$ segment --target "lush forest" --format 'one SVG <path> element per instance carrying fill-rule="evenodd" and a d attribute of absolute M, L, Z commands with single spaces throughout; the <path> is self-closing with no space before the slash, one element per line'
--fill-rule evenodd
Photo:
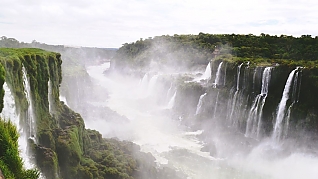
<path fill-rule="evenodd" d="M 154 60 L 165 63 L 168 61 L 175 61 L 178 65 L 186 64 L 186 66 L 190 66 L 197 64 L 207 63 L 208 60 L 216 56 L 228 54 L 237 59 L 244 59 L 251 58 L 256 59 L 275 60 L 273 61 L 284 59 L 286 60 L 297 61 L 303 60 L 308 61 L 313 61 L 318 59 L 318 37 L 312 37 L 309 35 L 303 35 L 300 37 L 296 37 L 284 35 L 278 36 L 273 36 L 266 34 L 256 35 L 250 34 L 246 35 L 234 34 L 212 34 L 200 33 L 197 35 L 177 35 L 171 36 L 167 35 L 159 36 L 152 38 L 136 40 L 136 42 L 123 44 L 116 55 L 116 64 L 114 64 L 118 69 L 123 68 L 124 70 L 128 60 L 133 67 L 146 67 Z M 153 54 L 156 54 L 155 58 Z"/>

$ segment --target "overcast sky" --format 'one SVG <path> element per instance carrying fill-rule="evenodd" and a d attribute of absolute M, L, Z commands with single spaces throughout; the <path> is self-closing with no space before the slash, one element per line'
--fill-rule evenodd
<path fill-rule="evenodd" d="M 215 34 L 226 33 L 253 34 L 258 35 L 262 32 L 266 34 L 277 35 L 283 34 L 297 36 L 308 34 L 314 36 L 318 35 L 318 0 L 261 0 L 190 0 L 0 0 L 0 36 L 14 37 L 21 42 L 30 42 L 34 40 L 42 43 L 97 47 L 119 47 L 123 44 L 133 42 L 141 38 L 145 38 L 163 35 L 184 34 L 197 34 L 201 32 Z"/>

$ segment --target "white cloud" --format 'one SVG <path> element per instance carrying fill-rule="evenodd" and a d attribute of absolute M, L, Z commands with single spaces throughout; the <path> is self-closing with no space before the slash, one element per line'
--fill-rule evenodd
<path fill-rule="evenodd" d="M 316 37 L 318 28 L 318 3 L 314 0 L 264 0 L 260 1 L 252 0 L 242 0 L 238 1 L 228 0 L 219 1 L 189 0 L 163 0 L 159 1 L 149 0 L 74 0 L 30 0 L 26 1 L 18 0 L 0 0 L 0 36 L 4 35 L 9 37 L 13 37 L 21 41 L 29 42 L 35 39 L 38 41 L 50 44 L 62 44 L 105 47 L 120 47 L 123 43 L 136 41 L 140 38 L 144 38 L 168 34 L 198 34 L 199 32 L 212 33 L 240 33 L 245 34 L 252 33 L 257 35 L 261 33 L 278 34 L 276 35 L 285 34 L 297 36 L 304 34 L 310 34 Z"/>

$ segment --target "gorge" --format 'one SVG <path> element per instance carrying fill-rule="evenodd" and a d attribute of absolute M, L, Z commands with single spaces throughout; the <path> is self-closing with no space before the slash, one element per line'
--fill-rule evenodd
<path fill-rule="evenodd" d="M 32 168 L 34 164 L 40 169 L 42 177 L 49 178 L 190 178 L 196 179 L 221 178 L 257 178 L 280 179 L 317 178 L 318 152 L 318 118 L 317 109 L 318 99 L 314 94 L 317 89 L 318 68 L 315 61 L 277 59 L 273 56 L 269 59 L 257 57 L 236 57 L 250 49 L 239 46 L 230 47 L 224 44 L 216 44 L 212 51 L 205 51 L 198 47 L 190 48 L 183 36 L 164 37 L 148 41 L 153 45 L 138 49 L 147 42 L 140 41 L 122 46 L 111 59 L 83 65 L 81 69 L 62 65 L 63 54 L 48 52 L 36 49 L 1 49 L 1 63 L 6 73 L 3 86 L 4 92 L 4 105 L 1 118 L 8 118 L 17 125 L 20 133 L 19 144 L 25 167 Z M 237 56 L 230 53 L 231 48 L 236 49 Z M 257 49 L 253 49 L 253 56 L 257 55 Z M 28 162 L 29 152 L 34 153 Z M 173 43 L 166 38 L 174 39 Z"/>

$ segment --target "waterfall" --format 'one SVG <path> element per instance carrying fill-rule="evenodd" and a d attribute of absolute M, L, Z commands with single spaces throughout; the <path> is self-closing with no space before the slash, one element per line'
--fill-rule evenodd
<path fill-rule="evenodd" d="M 223 84 L 224 86 L 226 84 L 227 70 L 227 62 L 225 65 L 224 71 Z"/>
<path fill-rule="evenodd" d="M 237 83 L 236 87 L 236 91 L 239 91 L 239 86 L 240 78 L 241 68 L 243 64 L 243 63 L 239 65 L 237 71 L 237 81 L 236 85 Z"/>
<path fill-rule="evenodd" d="M 148 83 L 149 79 L 149 76 L 147 72 L 143 77 L 140 83 L 141 88 L 142 90 L 147 88 Z"/>
<path fill-rule="evenodd" d="M 167 92 L 166 98 L 167 100 L 170 99 L 171 93 L 172 93 L 173 83 L 171 82 L 170 86 Z"/>
<path fill-rule="evenodd" d="M 290 122 L 291 112 L 292 108 L 295 103 L 293 102 L 288 108 L 287 113 L 285 125 L 283 131 L 283 138 L 286 138 L 288 134 L 289 122 Z"/>
<path fill-rule="evenodd" d="M 49 112 L 52 116 L 54 109 L 54 104 L 52 88 L 52 82 L 49 78 L 48 85 L 48 96 L 49 108 Z"/>
<path fill-rule="evenodd" d="M 236 122 L 233 118 L 233 115 L 235 111 L 237 101 L 238 97 L 239 89 L 240 78 L 241 68 L 243 64 L 243 63 L 239 65 L 237 69 L 237 75 L 236 90 L 232 99 L 231 105 L 231 109 L 229 118 L 232 124 L 232 125 L 236 125 L 237 121 Z"/>
<path fill-rule="evenodd" d="M 249 114 L 247 121 L 246 128 L 245 136 L 248 137 L 252 137 L 258 139 L 260 136 L 260 132 L 262 120 L 261 120 L 263 112 L 263 108 L 267 97 L 269 84 L 271 76 L 271 71 L 274 67 L 266 67 L 263 72 L 262 76 L 262 80 L 261 93 L 256 96 L 253 103 L 251 108 Z M 255 78 L 255 73 L 253 79 L 254 80 Z"/>
<path fill-rule="evenodd" d="M 169 101 L 168 105 L 167 106 L 168 109 L 172 109 L 175 103 L 175 100 L 177 92 L 176 90 L 174 94 Z"/>
<path fill-rule="evenodd" d="M 223 62 L 221 62 L 218 67 L 216 74 L 215 83 L 214 81 L 213 87 L 215 88 L 220 84 L 221 70 Z"/>
<path fill-rule="evenodd" d="M 32 96 L 31 92 L 29 79 L 28 79 L 26 70 L 23 66 L 22 68 L 23 76 L 23 80 L 24 90 L 28 104 L 27 115 L 27 124 L 29 128 L 28 131 L 29 132 L 28 137 L 30 137 L 34 139 L 36 139 L 36 129 L 35 125 L 36 123 L 34 111 L 33 106 Z"/>
<path fill-rule="evenodd" d="M 277 111 L 276 121 L 274 127 L 273 134 L 272 136 L 273 140 L 278 141 L 284 136 L 282 136 L 283 128 L 284 128 L 283 124 L 285 117 L 286 113 L 285 115 L 287 101 L 290 97 L 290 91 L 293 85 L 293 81 L 296 71 L 299 69 L 297 68 L 290 73 L 286 82 L 282 96 L 281 100 L 278 106 Z M 294 78 L 296 79 L 298 77 Z M 297 80 L 294 80 L 295 81 Z"/>
<path fill-rule="evenodd" d="M 148 96 L 154 93 L 156 82 L 157 84 L 157 80 L 159 76 L 160 75 L 155 75 L 150 79 L 147 91 Z"/>
<path fill-rule="evenodd" d="M 24 167 L 28 169 L 33 168 L 33 166 L 30 160 L 30 158 L 28 154 L 28 148 L 27 141 L 28 139 L 26 135 L 23 131 L 22 127 L 20 124 L 20 116 L 17 111 L 14 98 L 6 82 L 5 82 L 3 86 L 4 92 L 5 90 L 3 105 L 4 103 L 4 106 L 2 111 L 0 115 L 2 119 L 9 120 L 15 124 L 19 133 L 18 144 L 19 145 L 20 157 L 23 159 Z"/>
<path fill-rule="evenodd" d="M 219 96 L 219 91 L 218 91 L 215 103 L 214 110 L 213 118 L 217 117 L 216 116 L 217 109 Z"/>
<path fill-rule="evenodd" d="M 211 72 L 212 74 L 211 67 L 211 62 L 209 62 L 206 68 L 205 72 L 201 78 L 206 80 L 210 80 L 211 78 Z"/>
<path fill-rule="evenodd" d="M 195 115 L 197 115 L 201 113 L 201 109 L 203 102 L 204 97 L 208 94 L 206 93 L 205 93 L 201 95 L 198 102 L 196 111 Z"/>
<path fill-rule="evenodd" d="M 253 93 L 255 90 L 255 86 L 256 78 L 258 70 L 260 67 L 256 67 L 254 70 L 253 77 L 253 81 L 252 85 L 253 83 L 252 89 Z"/>

